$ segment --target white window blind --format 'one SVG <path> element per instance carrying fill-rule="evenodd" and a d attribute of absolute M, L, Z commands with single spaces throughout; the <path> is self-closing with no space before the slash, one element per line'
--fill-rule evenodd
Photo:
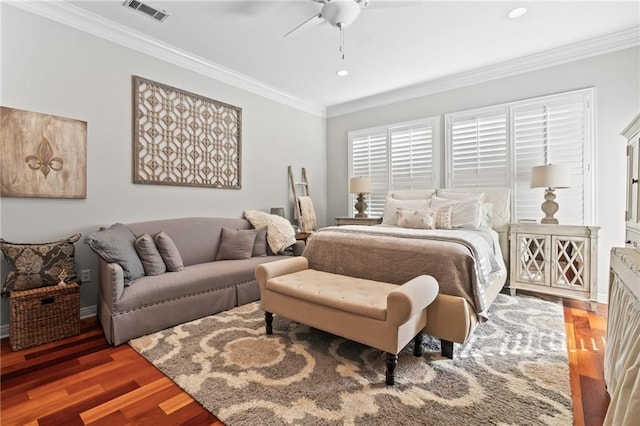
<path fill-rule="evenodd" d="M 557 201 L 561 208 L 555 216 L 561 224 L 584 224 L 592 221 L 592 181 L 591 152 L 593 148 L 591 129 L 593 120 L 592 101 L 595 89 L 586 89 L 567 93 L 537 98 L 469 111 L 460 112 L 444 115 L 447 124 L 446 145 L 446 186 L 452 188 L 482 186 L 506 186 L 512 189 L 512 220 L 531 219 L 539 221 L 543 216 L 540 206 L 544 200 L 544 188 L 530 188 L 531 167 L 548 164 L 560 164 L 570 166 L 573 185 L 569 188 L 556 190 Z"/>
<path fill-rule="evenodd" d="M 508 165 L 508 125 L 506 108 L 495 108 L 478 114 L 449 116 L 447 121 L 450 135 L 448 170 L 450 187 L 501 186 L 507 186 L 508 177 L 506 173 Z"/>
<path fill-rule="evenodd" d="M 366 197 L 366 201 L 369 206 L 367 212 L 369 216 L 382 216 L 384 208 L 384 203 L 387 193 L 391 190 L 426 188 L 434 188 L 437 165 L 434 161 L 434 144 L 438 137 L 437 117 L 427 119 L 349 133 L 349 137 L 351 161 L 351 176 L 369 176 L 372 181 L 372 193 Z"/>
<path fill-rule="evenodd" d="M 554 216 L 563 224 L 584 224 L 585 217 L 585 196 L 590 193 L 590 186 L 586 180 L 589 168 L 589 148 L 585 149 L 585 143 L 589 138 L 589 95 L 584 93 L 513 105 L 515 176 L 514 194 L 517 201 L 515 215 L 521 219 L 537 219 L 541 215 L 540 206 L 544 198 L 544 188 L 530 188 L 530 172 L 532 167 L 547 164 L 560 164 L 569 166 L 571 171 L 571 188 L 555 190 L 560 209 Z"/>

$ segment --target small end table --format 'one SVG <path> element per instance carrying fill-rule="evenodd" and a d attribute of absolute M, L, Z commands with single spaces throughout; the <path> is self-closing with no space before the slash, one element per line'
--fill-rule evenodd
<path fill-rule="evenodd" d="M 383 223 L 381 217 L 369 217 L 365 218 L 347 217 L 335 217 L 335 223 L 337 226 L 348 225 L 362 225 L 369 226 Z"/>

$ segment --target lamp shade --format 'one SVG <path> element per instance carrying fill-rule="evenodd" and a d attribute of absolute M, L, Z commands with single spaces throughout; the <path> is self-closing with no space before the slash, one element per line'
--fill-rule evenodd
<path fill-rule="evenodd" d="M 350 193 L 357 193 L 355 194 L 364 193 L 372 193 L 372 183 L 370 177 L 354 177 L 350 179 L 350 184 L 349 189 Z"/>
<path fill-rule="evenodd" d="M 569 167 L 564 165 L 548 165 L 532 167 L 531 172 L 530 188 L 536 188 L 540 187 L 549 188 L 569 188 L 571 185 L 571 176 Z"/>

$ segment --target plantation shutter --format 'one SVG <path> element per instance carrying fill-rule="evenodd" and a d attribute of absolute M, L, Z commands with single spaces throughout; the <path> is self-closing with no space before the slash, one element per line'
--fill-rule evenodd
<path fill-rule="evenodd" d="M 515 219 L 539 219 L 543 215 L 540 206 L 544 199 L 545 188 L 530 188 L 530 173 L 532 167 L 548 164 L 566 165 L 570 167 L 572 184 L 570 188 L 555 190 L 560 209 L 555 215 L 561 224 L 585 224 L 586 201 L 584 196 L 591 191 L 586 178 L 590 165 L 588 145 L 584 142 L 589 139 L 589 95 L 584 93 L 576 93 L 542 100 L 514 105 L 513 109 L 515 173 L 514 189 L 516 202 Z"/>
<path fill-rule="evenodd" d="M 384 201 L 389 188 L 387 129 L 380 129 L 364 133 L 360 133 L 352 135 L 352 176 L 369 176 L 372 181 L 372 193 L 366 197 L 366 201 L 369 206 L 367 212 L 369 216 L 382 216 L 384 205 Z"/>
<path fill-rule="evenodd" d="M 479 114 L 467 115 L 451 114 L 448 118 L 448 151 L 449 155 L 448 168 L 448 188 L 487 186 L 508 186 L 508 130 L 507 109 L 501 107 L 486 110 Z"/>
<path fill-rule="evenodd" d="M 429 120 L 428 122 L 418 123 L 411 125 L 390 128 L 391 174 L 391 189 L 397 190 L 434 188 L 434 140 L 435 120 Z"/>

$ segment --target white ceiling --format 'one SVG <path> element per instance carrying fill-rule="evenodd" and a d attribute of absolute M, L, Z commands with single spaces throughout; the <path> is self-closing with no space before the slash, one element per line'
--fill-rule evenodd
<path fill-rule="evenodd" d="M 72 1 L 73 5 L 234 71 L 294 97 L 325 107 L 337 105 L 404 87 L 426 82 L 562 46 L 640 26 L 640 1 L 466 1 L 394 1 L 370 0 L 371 4 L 345 32 L 345 61 L 339 57 L 339 30 L 325 23 L 306 29 L 286 38 L 282 35 L 318 12 L 323 5 L 307 0 L 219 1 L 174 1 L 144 0 L 145 4 L 165 10 L 170 15 L 162 24 L 122 5 L 122 0 L 107 1 Z M 516 6 L 527 6 L 528 14 L 511 21 L 506 14 Z M 335 72 L 343 67 L 349 70 L 348 77 L 338 77 Z"/>

